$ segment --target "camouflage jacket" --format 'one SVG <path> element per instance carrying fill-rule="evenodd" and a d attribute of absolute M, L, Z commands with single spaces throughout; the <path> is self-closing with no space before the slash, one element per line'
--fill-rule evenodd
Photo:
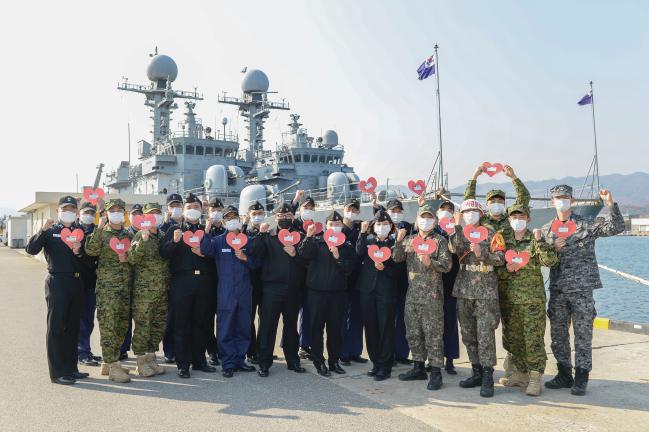
<path fill-rule="evenodd" d="M 160 256 L 159 250 L 161 242 L 164 237 L 164 233 L 158 230 L 157 234 L 150 233 L 148 241 L 143 241 L 141 230 L 136 233 L 129 251 L 128 252 L 128 261 L 131 265 L 134 273 L 134 285 L 135 289 L 158 289 L 162 288 L 166 289 L 169 281 L 169 266 L 168 261 Z"/>
<path fill-rule="evenodd" d="M 476 257 L 474 253 L 470 251 L 470 242 L 465 238 L 462 225 L 458 224 L 449 238 L 449 247 L 451 252 L 459 256 L 460 264 L 460 269 L 454 285 L 453 296 L 457 298 L 472 299 L 498 299 L 498 277 L 495 271 L 481 272 L 470 271 L 463 267 L 466 265 L 490 265 L 496 267 L 501 266 L 505 264 L 504 251 L 491 251 L 490 246 L 495 233 L 491 230 L 489 230 L 488 238 L 480 243 L 481 251 L 481 258 Z"/>
<path fill-rule="evenodd" d="M 551 269 L 550 276 L 550 291 L 554 291 L 567 293 L 588 291 L 602 287 L 595 251 L 595 240 L 600 237 L 607 237 L 621 233 L 625 229 L 624 220 L 616 202 L 610 209 L 610 213 L 607 217 L 587 218 L 573 212 L 570 218 L 576 225 L 576 230 L 571 236 L 567 238 L 564 247 L 558 252 L 559 264 Z M 543 226 L 542 231 L 547 242 L 552 245 L 558 238 L 556 234 L 551 231 L 551 226 L 556 218 Z"/>
<path fill-rule="evenodd" d="M 407 236 L 403 241 L 395 243 L 392 259 L 396 262 L 406 262 L 409 283 L 406 298 L 406 303 L 423 304 L 430 304 L 439 299 L 443 300 L 444 296 L 442 274 L 449 272 L 452 266 L 452 257 L 448 247 L 448 242 L 444 237 L 435 232 L 430 232 L 426 238 L 434 238 L 437 242 L 437 249 L 434 253 L 430 255 L 431 260 L 431 264 L 427 269 L 423 264 L 412 247 L 412 241 L 418 234 Z"/>
<path fill-rule="evenodd" d="M 518 252 L 527 251 L 530 255 L 530 262 L 515 272 L 509 272 L 505 269 L 502 273 L 506 282 L 499 285 L 500 302 L 510 304 L 545 304 L 546 298 L 541 266 L 552 267 L 558 263 L 558 257 L 552 246 L 542 240 L 537 242 L 528 229 L 520 240 L 516 240 L 513 234 L 505 238 L 507 250 L 514 250 Z"/>
<path fill-rule="evenodd" d="M 131 239 L 131 234 L 127 229 L 123 228 L 119 230 L 115 230 L 107 224 L 103 229 L 96 228 L 93 233 L 88 236 L 86 240 L 85 249 L 87 255 L 98 257 L 97 280 L 97 289 L 104 289 L 129 287 L 131 283 L 131 268 L 128 262 L 120 263 L 117 253 L 112 250 L 109 243 L 112 237 L 116 237 L 120 239 L 127 238 Z"/>

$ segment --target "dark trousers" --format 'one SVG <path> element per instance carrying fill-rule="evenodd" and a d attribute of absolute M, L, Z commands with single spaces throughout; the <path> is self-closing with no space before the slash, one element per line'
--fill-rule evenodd
<path fill-rule="evenodd" d="M 91 355 L 90 337 L 94 329 L 96 304 L 96 299 L 95 286 L 96 278 L 92 277 L 93 280 L 84 280 L 84 291 L 83 302 L 81 307 L 80 318 L 79 335 L 77 343 L 77 357 L 80 359 L 84 359 Z"/>
<path fill-rule="evenodd" d="M 406 337 L 405 317 L 405 299 L 408 286 L 407 273 L 401 277 L 397 283 L 397 296 L 395 306 L 395 335 L 394 354 L 396 359 L 408 359 L 410 350 Z"/>
<path fill-rule="evenodd" d="M 168 295 L 168 306 L 167 317 L 166 321 L 165 332 L 162 343 L 163 347 L 164 356 L 167 358 L 175 358 L 174 341 L 174 321 L 175 308 L 173 300 L 173 296 L 170 288 Z"/>
<path fill-rule="evenodd" d="M 282 315 L 283 325 L 282 336 L 284 356 L 288 365 L 299 363 L 298 350 L 299 338 L 297 330 L 297 325 L 299 306 L 299 301 L 297 296 L 275 294 L 268 291 L 263 294 L 260 312 L 259 336 L 258 340 L 259 346 L 258 355 L 260 367 L 269 368 L 273 362 L 273 356 L 276 339 L 277 330 L 280 314 Z"/>
<path fill-rule="evenodd" d="M 444 299 L 443 309 L 444 311 L 444 331 L 443 335 L 444 355 L 447 359 L 455 359 L 459 358 L 459 340 L 457 314 L 457 299 L 447 294 Z"/>
<path fill-rule="evenodd" d="M 342 324 L 343 328 L 341 352 L 340 357 L 344 359 L 360 356 L 363 349 L 363 325 L 359 292 L 354 290 L 349 293 L 346 311 L 343 316 L 343 320 Z"/>
<path fill-rule="evenodd" d="M 247 351 L 250 343 L 250 321 L 251 303 L 250 298 L 238 300 L 231 300 L 231 303 L 227 305 L 220 305 L 217 314 L 217 336 L 219 351 L 222 361 L 222 366 L 223 370 L 230 369 L 235 369 L 244 365 L 245 357 Z"/>
<path fill-rule="evenodd" d="M 71 274 L 49 274 L 45 282 L 45 293 L 47 308 L 47 319 L 46 344 L 49 372 L 51 379 L 69 375 L 78 370 L 77 365 L 77 346 L 84 287 L 82 280 Z"/>
<path fill-rule="evenodd" d="M 327 350 L 329 362 L 339 361 L 342 335 L 341 325 L 347 302 L 347 293 L 344 291 L 322 291 L 308 290 L 306 304 L 310 314 L 309 319 L 312 355 L 314 363 L 324 363 L 324 352 L 323 339 L 324 331 L 326 326 L 327 340 Z"/>
<path fill-rule="evenodd" d="M 395 307 L 396 299 L 394 295 L 386 295 L 378 294 L 374 291 L 369 293 L 360 293 L 360 301 L 367 348 L 370 359 L 377 370 L 382 370 L 388 373 L 392 370 L 395 338 Z"/>
<path fill-rule="evenodd" d="M 209 280 L 206 276 L 196 275 L 173 276 L 170 287 L 174 306 L 174 344 L 176 363 L 179 369 L 187 369 L 190 365 L 199 366 L 205 364 L 205 336 L 207 332 L 206 326 L 210 304 L 210 289 Z"/>
<path fill-rule="evenodd" d="M 247 353 L 248 358 L 258 355 L 260 343 L 258 336 L 258 331 L 255 324 L 257 314 L 261 317 L 262 299 L 262 293 L 263 287 L 261 282 L 253 279 L 252 284 L 253 284 L 252 297 L 251 320 L 251 327 L 250 344 Z M 260 329 L 261 327 L 261 320 L 260 322 Z"/>

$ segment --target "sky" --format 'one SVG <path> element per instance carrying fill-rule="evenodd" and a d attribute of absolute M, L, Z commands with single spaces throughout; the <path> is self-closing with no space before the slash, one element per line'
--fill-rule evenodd
<path fill-rule="evenodd" d="M 0 111 L 3 132 L 0 207 L 18 209 L 33 201 L 35 191 L 75 191 L 77 174 L 81 185 L 92 184 L 100 161 L 110 169 L 128 158 L 127 124 L 131 124 L 132 160 L 136 160 L 136 142 L 150 137 L 150 118 L 141 95 L 117 91 L 116 86 L 124 75 L 133 83 L 148 84 L 145 71 L 154 47 L 175 59 L 180 72 L 173 88 L 192 91 L 195 87 L 206 96 L 195 108 L 205 125 L 215 126 L 226 115 L 234 132 L 246 133 L 234 107 L 217 103 L 218 94 L 240 95 L 241 69 L 245 66 L 266 71 L 275 100 L 286 99 L 313 137 L 334 128 L 346 150 L 345 160 L 363 178 L 374 176 L 381 182 L 405 183 L 411 178 L 427 178 L 438 149 L 435 79 L 417 80 L 416 70 L 438 42 L 442 125 L 445 162 L 451 187 L 464 183 L 481 161 L 510 163 L 523 180 L 586 175 L 592 157 L 593 139 L 590 107 L 577 107 L 577 101 L 586 93 L 588 81 L 594 80 L 600 167 L 601 174 L 649 171 L 649 85 L 649 3 L 644 1 L 524 1 L 386 1 L 382 0 L 236 1 L 155 1 L 13 2 L 3 7 L 0 37 L 4 59 L 0 72 L 4 99 Z M 288 112 L 274 112 L 266 125 L 266 148 L 274 147 L 289 121 Z M 173 115 L 174 126 L 182 120 L 182 108 Z"/>

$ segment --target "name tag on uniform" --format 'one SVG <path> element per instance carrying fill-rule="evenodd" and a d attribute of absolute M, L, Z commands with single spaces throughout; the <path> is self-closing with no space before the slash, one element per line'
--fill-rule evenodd
<path fill-rule="evenodd" d="M 221 252 L 224 253 L 231 253 L 231 249 L 227 248 L 226 249 L 222 249 Z"/>
<path fill-rule="evenodd" d="M 61 236 L 61 234 L 53 234 L 53 237 L 60 238 Z"/>

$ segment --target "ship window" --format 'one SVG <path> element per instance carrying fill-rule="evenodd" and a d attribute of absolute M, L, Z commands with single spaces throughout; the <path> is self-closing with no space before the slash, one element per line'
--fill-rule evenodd
<path fill-rule="evenodd" d="M 205 155 L 213 155 L 213 150 L 215 150 L 211 147 L 205 147 Z"/>
<path fill-rule="evenodd" d="M 194 146 L 190 145 L 187 145 L 185 148 L 185 153 L 191 155 L 195 154 L 194 153 Z"/>
<path fill-rule="evenodd" d="M 222 148 L 218 147 L 216 148 L 215 149 L 215 153 L 214 151 L 215 156 L 222 156 Z"/>
<path fill-rule="evenodd" d="M 332 162 L 333 164 L 333 158 L 332 156 L 328 156 L 327 159 L 327 163 L 331 164 Z"/>
<path fill-rule="evenodd" d="M 301 159 L 301 154 L 295 154 L 294 156 L 295 162 L 299 162 L 303 161 Z"/>
<path fill-rule="evenodd" d="M 325 161 L 325 156 L 323 155 L 321 155 L 319 159 L 320 164 L 321 163 L 324 163 Z"/>
<path fill-rule="evenodd" d="M 225 157 L 231 157 L 232 152 L 231 151 L 230 149 L 225 149 L 224 154 Z"/>
<path fill-rule="evenodd" d="M 204 147 L 202 146 L 197 146 L 196 149 L 196 154 L 199 155 L 203 155 L 204 153 Z"/>
<path fill-rule="evenodd" d="M 177 154 L 181 154 L 183 153 L 182 149 L 182 145 L 176 145 L 175 148 L 175 153 Z"/>

